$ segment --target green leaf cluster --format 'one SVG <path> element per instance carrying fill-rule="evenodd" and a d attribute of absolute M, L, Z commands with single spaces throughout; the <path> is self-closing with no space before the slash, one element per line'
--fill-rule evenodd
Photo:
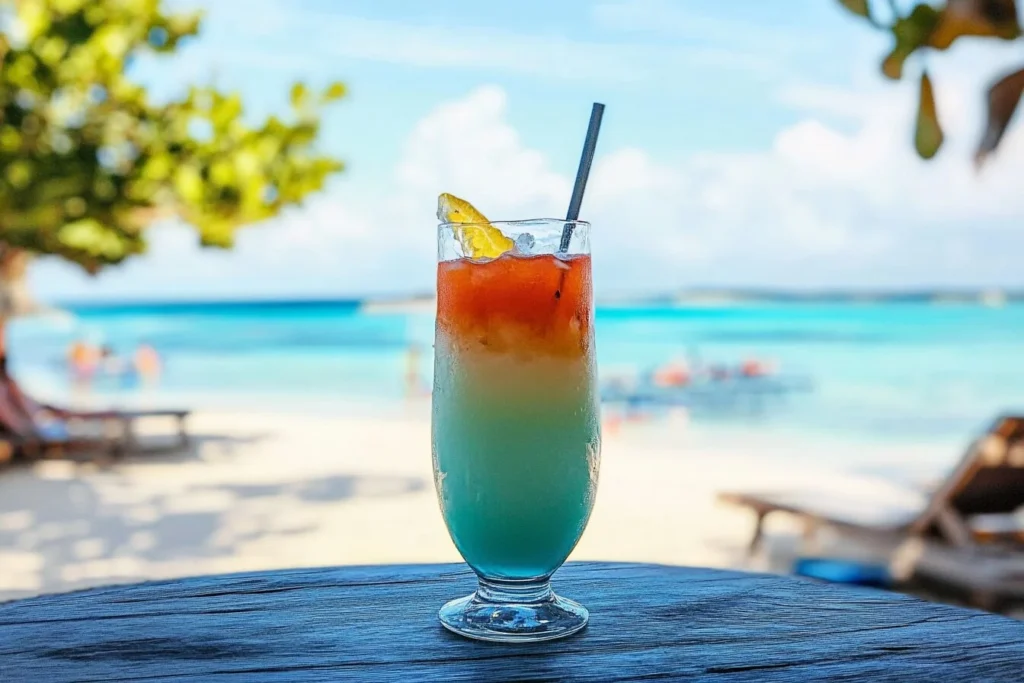
<path fill-rule="evenodd" d="M 837 0 L 846 10 L 865 19 L 876 27 L 892 34 L 893 48 L 882 61 L 881 70 L 886 77 L 895 80 L 902 78 L 906 61 L 913 55 L 925 53 L 930 50 L 944 51 L 960 38 L 971 37 L 1010 41 L 1022 36 L 1016 0 L 947 0 L 942 4 L 918 2 L 905 14 L 896 0 L 887 1 L 892 20 L 888 25 L 878 20 L 869 0 Z M 988 121 L 976 154 L 976 160 L 979 164 L 993 152 L 1001 139 L 1019 102 L 1024 85 L 1024 67 L 1001 78 L 988 89 Z M 923 68 L 920 75 L 918 107 L 914 139 L 917 152 L 922 158 L 931 159 L 938 151 L 945 140 L 936 105 L 932 81 Z"/>
<path fill-rule="evenodd" d="M 255 124 L 246 119 L 240 95 L 198 85 L 173 101 L 157 103 L 127 73 L 132 60 L 145 53 L 171 53 L 201 30 L 200 15 L 166 12 L 157 0 L 0 0 L 0 241 L 8 247 L 64 257 L 92 272 L 146 250 L 145 229 L 161 218 L 178 217 L 195 227 L 203 245 L 230 247 L 237 229 L 271 217 L 321 188 L 330 175 L 343 169 L 340 161 L 316 152 L 322 107 L 344 96 L 344 86 L 335 82 L 316 95 L 301 83 L 291 89 L 291 112 L 286 118 L 272 117 Z"/>

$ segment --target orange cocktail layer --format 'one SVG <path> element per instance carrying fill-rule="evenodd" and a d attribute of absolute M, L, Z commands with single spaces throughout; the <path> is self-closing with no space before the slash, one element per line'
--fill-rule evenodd
<path fill-rule="evenodd" d="M 473 347 L 493 352 L 521 355 L 544 355 L 570 358 L 584 356 L 590 351 L 592 310 L 591 291 L 591 265 L 589 255 L 558 258 L 551 255 L 524 257 L 506 255 L 486 263 L 461 260 L 440 263 L 438 273 L 438 328 L 451 342 L 464 349 Z"/>
<path fill-rule="evenodd" d="M 569 555 L 587 523 L 596 490 L 600 440 L 593 351 L 590 258 L 583 255 L 561 259 L 551 256 L 518 257 L 507 255 L 488 262 L 454 261 L 439 264 L 433 447 L 440 505 L 455 544 L 471 566 L 491 577 L 530 578 L 552 571 Z"/>

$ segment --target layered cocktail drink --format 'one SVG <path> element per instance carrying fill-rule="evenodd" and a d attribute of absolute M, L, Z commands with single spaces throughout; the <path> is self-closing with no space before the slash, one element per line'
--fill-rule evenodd
<path fill-rule="evenodd" d="M 593 506 L 598 481 L 600 438 L 594 347 L 591 272 L 587 223 L 569 226 L 569 248 L 560 249 L 566 222 L 546 220 L 492 223 L 479 221 L 443 222 L 440 229 L 433 408 L 433 457 L 436 486 L 442 513 L 456 547 L 481 580 L 476 594 L 445 606 L 440 615 L 444 625 L 467 636 L 493 640 L 533 640 L 560 637 L 583 627 L 588 616 L 582 607 L 552 594 L 548 580 L 580 540 Z M 462 213 L 477 218 L 469 205 Z"/>

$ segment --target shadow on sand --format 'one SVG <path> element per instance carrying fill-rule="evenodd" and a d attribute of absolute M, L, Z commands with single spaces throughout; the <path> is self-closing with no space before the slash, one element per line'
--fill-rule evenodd
<path fill-rule="evenodd" d="M 284 474 L 271 483 L 197 483 L 194 469 L 186 482 L 142 489 L 123 471 L 200 460 L 214 467 L 241 464 L 245 447 L 268 438 L 264 433 L 238 437 L 203 434 L 194 436 L 189 447 L 175 452 L 136 454 L 120 461 L 83 464 L 54 461 L 0 470 L 0 554 L 9 553 L 18 561 L 8 570 L 21 573 L 22 581 L 0 581 L 0 600 L 103 583 L 145 580 L 145 563 L 230 558 L 238 553 L 240 544 L 264 538 L 283 538 L 317 530 L 318 511 L 331 504 L 355 498 L 400 496 L 424 490 L 428 482 L 416 477 L 340 474 L 295 478 Z M 81 477 L 83 467 L 91 474 Z"/>

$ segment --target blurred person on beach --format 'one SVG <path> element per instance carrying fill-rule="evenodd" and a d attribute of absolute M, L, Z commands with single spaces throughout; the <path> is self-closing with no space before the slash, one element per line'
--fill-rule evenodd
<path fill-rule="evenodd" d="M 665 364 L 654 371 L 653 377 L 654 385 L 662 387 L 682 387 L 686 386 L 690 383 L 692 376 L 689 364 L 685 359 L 678 358 Z"/>
<path fill-rule="evenodd" d="M 749 358 L 743 361 L 739 369 L 739 373 L 742 377 L 751 378 L 767 377 L 777 374 L 777 366 L 774 362 L 760 360 L 756 358 Z"/>
<path fill-rule="evenodd" d="M 429 394 L 426 383 L 421 380 L 420 373 L 420 359 L 423 351 L 418 343 L 411 343 L 407 349 L 406 358 L 406 368 L 405 377 L 406 395 L 409 399 Z"/>
<path fill-rule="evenodd" d="M 137 347 L 134 354 L 133 361 L 135 372 L 139 380 L 143 387 L 155 387 L 159 382 L 162 371 L 162 363 L 160 355 L 154 347 L 145 342 L 141 342 Z"/>
<path fill-rule="evenodd" d="M 101 354 L 95 346 L 81 339 L 76 339 L 70 346 L 68 350 L 68 364 L 72 386 L 79 390 L 88 390 L 95 375 L 100 366 Z"/>

